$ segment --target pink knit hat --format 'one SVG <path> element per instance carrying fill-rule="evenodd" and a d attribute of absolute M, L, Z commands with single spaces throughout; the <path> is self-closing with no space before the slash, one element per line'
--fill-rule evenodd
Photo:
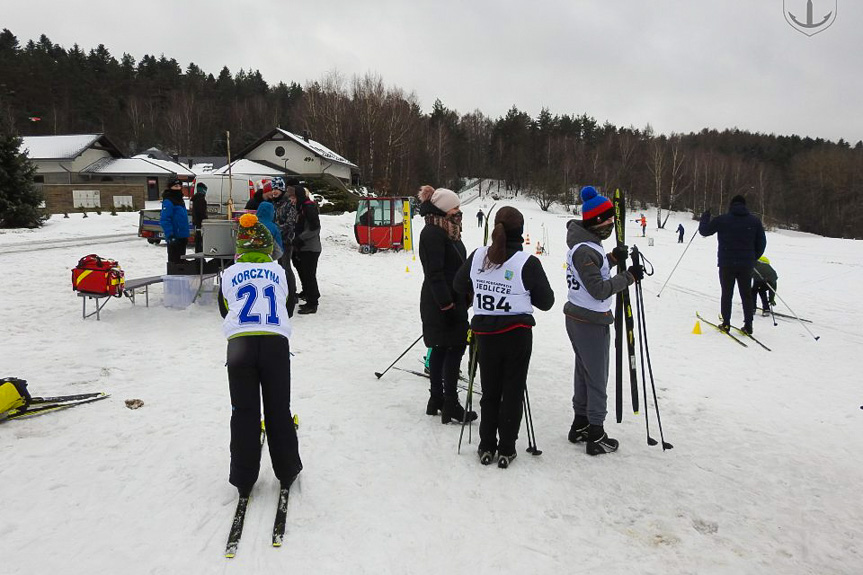
<path fill-rule="evenodd" d="M 452 209 L 460 207 L 460 198 L 456 193 L 449 189 L 443 188 L 434 189 L 430 186 L 424 185 L 421 189 L 418 195 L 421 201 L 430 201 L 437 208 L 445 213 Z"/>

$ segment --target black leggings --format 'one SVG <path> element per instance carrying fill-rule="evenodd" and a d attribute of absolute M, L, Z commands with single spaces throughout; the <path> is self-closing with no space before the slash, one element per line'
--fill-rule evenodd
<path fill-rule="evenodd" d="M 261 420 L 260 410 L 261 394 L 263 399 L 267 441 L 275 475 L 281 481 L 286 481 L 299 473 L 302 469 L 298 448 L 298 442 L 290 407 L 291 384 L 289 340 L 284 337 L 273 335 L 269 336 L 241 336 L 228 340 L 227 364 L 232 409 L 230 454 L 231 458 L 229 482 L 241 490 L 250 490 L 258 478 L 261 454 L 260 442 Z"/>
<path fill-rule="evenodd" d="M 491 335 L 477 335 L 479 364 L 482 387 L 479 451 L 499 451 L 500 454 L 511 455 L 515 453 L 515 446 L 522 418 L 524 392 L 532 347 L 532 330 L 527 328 L 517 328 L 503 333 Z"/>
<path fill-rule="evenodd" d="M 741 300 L 744 314 L 744 322 L 748 324 L 752 322 L 753 314 L 753 307 L 751 285 L 752 268 L 740 267 L 719 267 L 719 274 L 721 289 L 721 313 L 724 323 L 731 324 L 731 313 L 733 293 L 733 289 L 736 282 Z"/>
<path fill-rule="evenodd" d="M 444 346 L 432 347 L 429 360 L 430 382 L 430 394 L 434 397 L 440 397 L 457 398 L 458 391 L 457 386 L 462 359 L 466 346 Z"/>

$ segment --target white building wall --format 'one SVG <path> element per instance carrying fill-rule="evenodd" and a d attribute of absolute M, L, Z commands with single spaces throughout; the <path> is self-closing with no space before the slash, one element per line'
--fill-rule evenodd
<path fill-rule="evenodd" d="M 253 161 L 267 161 L 274 165 L 283 167 L 298 174 L 306 174 L 325 173 L 334 175 L 350 183 L 351 173 L 350 167 L 340 163 L 331 162 L 321 157 L 317 157 L 313 152 L 294 142 L 286 140 L 272 140 L 264 142 L 243 157 Z M 277 155 L 275 150 L 279 147 L 284 148 L 285 152 L 281 157 Z"/>

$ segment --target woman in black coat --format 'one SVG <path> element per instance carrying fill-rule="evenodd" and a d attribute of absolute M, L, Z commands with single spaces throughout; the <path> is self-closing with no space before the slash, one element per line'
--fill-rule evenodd
<path fill-rule="evenodd" d="M 425 218 L 425 226 L 420 235 L 419 253 L 424 275 L 420 303 L 420 311 L 425 345 L 431 349 L 429 364 L 431 384 L 426 413 L 435 416 L 440 410 L 442 423 L 449 423 L 452 419 L 460 422 L 465 419 L 465 412 L 458 399 L 457 384 L 463 355 L 465 351 L 468 327 L 467 314 L 467 303 L 464 297 L 456 294 L 452 287 L 456 273 L 466 258 L 466 251 L 461 239 L 461 220 L 460 201 L 458 195 L 445 188 L 434 189 L 430 186 L 423 186 L 418 195 L 421 204 L 418 212 Z M 476 412 L 469 411 L 466 419 L 471 422 L 477 418 Z"/>

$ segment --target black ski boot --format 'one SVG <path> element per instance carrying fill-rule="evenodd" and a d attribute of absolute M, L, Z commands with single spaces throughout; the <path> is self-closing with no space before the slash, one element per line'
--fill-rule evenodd
<path fill-rule="evenodd" d="M 316 313 L 317 309 L 317 304 L 311 304 L 307 303 L 299 306 L 298 311 L 299 314 L 303 315 Z"/>
<path fill-rule="evenodd" d="M 582 416 L 576 415 L 571 426 L 568 436 L 568 440 L 572 443 L 576 444 L 588 441 L 588 434 L 589 422 L 586 416 Z"/>
<path fill-rule="evenodd" d="M 613 452 L 618 449 L 619 443 L 616 439 L 612 439 L 607 436 L 602 425 L 591 425 L 589 426 L 586 450 L 587 455 L 599 455 Z"/>
<path fill-rule="evenodd" d="M 442 410 L 444 402 L 443 397 L 434 395 L 431 395 L 428 401 L 426 411 L 427 415 L 435 416 Z"/>
<path fill-rule="evenodd" d="M 483 450 L 481 447 L 478 452 L 479 458 L 480 463 L 485 466 L 490 465 L 494 458 L 495 450 Z"/>
<path fill-rule="evenodd" d="M 742 331 L 748 335 L 752 335 L 753 333 L 753 326 L 751 321 L 744 323 L 744 325 Z"/>
<path fill-rule="evenodd" d="M 511 455 L 499 454 L 498 459 L 498 467 L 502 469 L 507 469 L 510 465 L 513 460 L 517 457 L 517 453 L 513 452 Z"/>
<path fill-rule="evenodd" d="M 441 420 L 442 424 L 450 423 L 451 420 L 460 423 L 465 420 L 465 410 L 459 403 L 457 398 L 445 398 L 441 412 Z M 471 422 L 477 419 L 477 414 L 473 411 L 467 411 L 467 422 Z"/>

